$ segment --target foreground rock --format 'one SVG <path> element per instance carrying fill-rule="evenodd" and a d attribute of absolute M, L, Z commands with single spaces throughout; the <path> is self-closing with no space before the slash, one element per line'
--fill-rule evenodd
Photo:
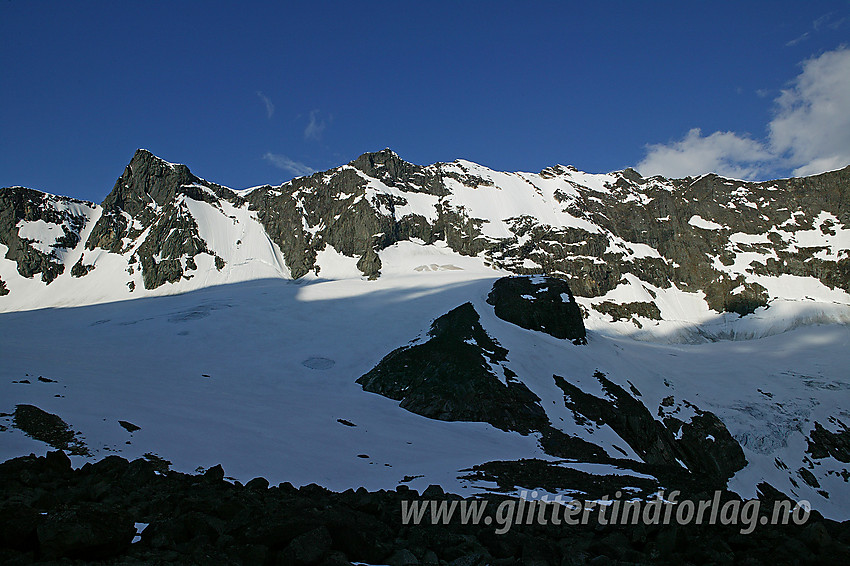
<path fill-rule="evenodd" d="M 22 457 L 0 464 L 0 564 L 56 563 L 147 564 L 283 564 L 301 565 L 394 564 L 474 565 L 491 564 L 613 564 L 848 563 L 850 559 L 850 522 L 837 523 L 812 516 L 806 525 L 760 526 L 750 534 L 741 534 L 739 526 L 701 525 L 676 526 L 640 525 L 615 526 L 593 523 L 584 526 L 514 524 L 499 535 L 495 525 L 462 524 L 456 519 L 445 525 L 433 525 L 428 516 L 419 524 L 402 524 L 402 502 L 427 500 L 459 504 L 462 499 L 433 486 L 421 494 L 401 486 L 394 491 L 367 492 L 363 489 L 335 494 L 313 484 L 297 489 L 287 483 L 271 488 L 264 479 L 253 480 L 246 485 L 224 481 L 218 465 L 199 477 L 172 472 L 158 473 L 149 461 L 128 461 L 114 455 L 75 470 L 63 452 L 53 452 L 44 457 Z M 489 495 L 486 500 L 493 507 L 515 499 Z M 134 522 L 142 534 L 133 542 Z"/>

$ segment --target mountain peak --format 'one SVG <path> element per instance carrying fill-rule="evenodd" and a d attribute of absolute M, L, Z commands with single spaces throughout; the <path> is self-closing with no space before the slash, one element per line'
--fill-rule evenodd
<path fill-rule="evenodd" d="M 106 209 L 113 204 L 119 204 L 123 209 L 128 205 L 132 208 L 132 201 L 141 202 L 144 207 L 151 199 L 160 206 L 173 198 L 175 188 L 185 184 L 189 184 L 199 180 L 190 171 L 186 165 L 171 163 L 155 155 L 146 149 L 137 149 L 131 160 L 115 184 L 112 191 L 106 198 L 103 204 Z"/>
<path fill-rule="evenodd" d="M 362 170 L 364 167 L 371 168 L 377 165 L 386 164 L 390 162 L 394 162 L 407 163 L 400 158 L 398 154 L 388 148 L 386 148 L 375 152 L 366 152 L 364 153 L 354 160 L 350 162 L 350 165 Z"/>
<path fill-rule="evenodd" d="M 157 169 L 184 172 L 190 174 L 187 166 L 182 164 L 177 164 L 169 162 L 148 150 L 143 148 L 138 148 L 127 166 L 133 174 L 141 169 L 147 170 L 152 167 Z"/>

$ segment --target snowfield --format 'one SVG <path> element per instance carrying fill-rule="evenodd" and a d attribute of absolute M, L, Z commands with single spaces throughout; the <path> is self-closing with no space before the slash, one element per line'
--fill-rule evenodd
<path fill-rule="evenodd" d="M 640 342 L 600 328 L 590 331 L 588 346 L 581 347 L 498 320 L 484 300 L 498 274 L 488 270 L 411 271 L 393 277 L 295 281 L 265 279 L 212 287 L 183 294 L 68 308 L 53 308 L 1 314 L 0 410 L 11 413 L 15 404 L 28 403 L 60 416 L 81 433 L 95 460 L 113 452 L 132 459 L 151 452 L 172 462 L 174 469 L 189 472 L 221 462 L 229 476 L 243 481 L 262 475 L 272 482 L 317 483 L 339 491 L 349 487 L 390 488 L 406 480 L 417 490 L 435 482 L 464 495 L 490 487 L 458 478 L 463 470 L 481 462 L 532 457 L 553 460 L 538 447 L 535 435 L 502 432 L 488 424 L 435 421 L 400 409 L 396 401 L 365 392 L 354 382 L 389 352 L 422 334 L 434 318 L 471 299 L 485 328 L 507 350 L 510 366 L 541 400 L 551 420 L 565 431 L 596 442 L 612 454 L 640 458 L 607 426 L 590 431 L 575 423 L 550 376 L 563 374 L 591 394 L 604 395 L 592 373 L 598 370 L 620 385 L 634 384 L 648 408 L 670 395 L 716 413 L 743 446 L 749 465 L 734 477 L 730 486 L 744 496 L 755 496 L 755 483 L 766 480 L 796 497 L 809 499 L 825 516 L 846 519 L 850 500 L 840 464 L 830 459 L 817 461 L 829 500 L 802 483 L 794 487 L 775 461 L 794 469 L 804 465 L 805 435 L 816 422 L 850 418 L 850 328 L 841 324 L 810 325 L 765 338 L 688 345 Z M 0 434 L 0 460 L 50 449 L 11 427 Z M 410 264 L 446 262 L 438 249 L 430 258 L 413 254 Z M 117 421 L 128 421 L 141 428 L 130 435 Z M 56 382 L 38 382 L 39 375 Z"/>

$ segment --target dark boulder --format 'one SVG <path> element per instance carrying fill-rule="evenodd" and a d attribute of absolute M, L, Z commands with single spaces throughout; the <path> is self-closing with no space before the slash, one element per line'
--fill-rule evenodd
<path fill-rule="evenodd" d="M 329 532 L 325 526 L 321 526 L 294 538 L 287 548 L 282 551 L 281 558 L 277 563 L 286 564 L 291 564 L 294 566 L 305 566 L 318 563 L 331 549 L 333 541 Z"/>

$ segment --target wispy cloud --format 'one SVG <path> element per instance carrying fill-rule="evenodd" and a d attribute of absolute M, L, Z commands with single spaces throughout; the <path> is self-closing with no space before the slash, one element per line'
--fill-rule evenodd
<path fill-rule="evenodd" d="M 296 176 L 302 176 L 309 175 L 316 172 L 314 169 L 302 163 L 295 161 L 284 155 L 268 152 L 263 155 L 263 159 L 275 166 Z"/>
<path fill-rule="evenodd" d="M 819 17 L 812 21 L 811 30 L 805 32 L 796 38 L 789 41 L 785 44 L 788 47 L 793 47 L 808 39 L 812 36 L 812 32 L 818 33 L 827 28 L 831 30 L 837 30 L 843 25 L 846 20 L 846 17 L 835 18 L 836 14 L 835 12 L 830 12 Z"/>
<path fill-rule="evenodd" d="M 326 121 L 320 117 L 320 114 L 319 110 L 312 110 L 309 115 L 309 122 L 304 131 L 304 138 L 307 140 L 320 141 L 324 131 L 327 125 Z"/>
<path fill-rule="evenodd" d="M 812 26 L 814 30 L 818 31 L 819 30 L 826 25 L 828 25 L 833 14 L 833 12 L 830 12 L 821 16 L 817 18 L 812 22 Z"/>
<path fill-rule="evenodd" d="M 791 47 L 796 45 L 804 41 L 810 37 L 810 32 L 807 31 L 798 37 L 789 41 L 784 45 Z"/>
<path fill-rule="evenodd" d="M 833 30 L 836 30 L 840 28 L 847 20 L 848 19 L 845 17 L 838 20 L 832 22 L 828 24 L 828 27 Z"/>
<path fill-rule="evenodd" d="M 835 19 L 836 12 L 831 12 L 819 17 L 813 21 L 812 26 L 815 31 L 819 31 L 824 28 L 828 28 L 833 30 L 837 30 L 843 25 L 846 20 L 846 16 Z"/>
<path fill-rule="evenodd" d="M 267 115 L 267 118 L 271 119 L 275 111 L 275 107 L 270 98 L 265 95 L 260 91 L 257 91 L 257 96 L 261 99 L 265 106 Z"/>
<path fill-rule="evenodd" d="M 698 128 L 691 129 L 682 139 L 665 144 L 648 144 L 645 158 L 635 167 L 645 175 L 659 174 L 670 177 L 681 177 L 712 172 L 727 176 L 748 179 L 760 178 L 790 169 L 793 175 L 810 175 L 850 165 L 850 48 L 843 47 L 803 62 L 802 71 L 774 101 L 775 109 L 773 118 L 767 125 L 767 137 L 762 140 L 754 139 L 748 135 L 731 132 L 715 132 L 705 137 Z"/>

